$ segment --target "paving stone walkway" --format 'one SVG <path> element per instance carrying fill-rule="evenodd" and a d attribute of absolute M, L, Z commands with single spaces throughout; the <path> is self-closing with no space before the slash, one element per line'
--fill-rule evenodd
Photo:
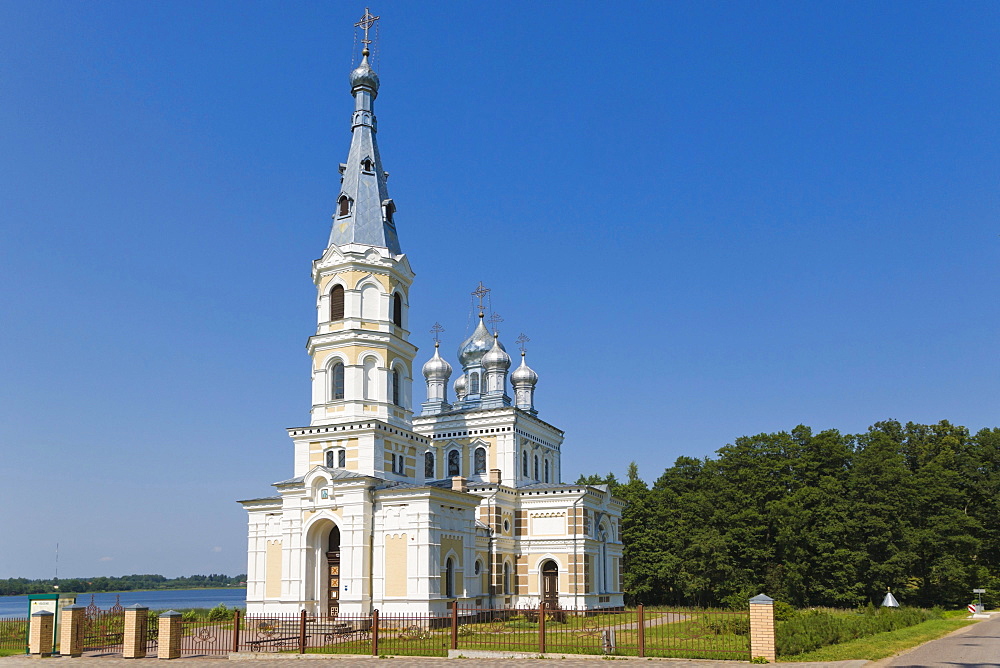
<path fill-rule="evenodd" d="M 362 656 L 344 656 L 302 655 L 288 654 L 280 656 L 257 655 L 247 660 L 234 660 L 245 668 L 290 668 L 290 662 L 305 661 L 309 664 L 319 661 L 321 666 L 335 668 L 350 666 L 384 666 L 388 668 L 465 668 L 488 665 L 492 668 L 520 668 L 527 665 L 542 668 L 553 665 L 559 668 L 591 668 L 628 664 L 635 665 L 637 661 L 648 666 L 651 662 L 661 664 L 663 668 L 736 668 L 740 666 L 750 666 L 749 662 L 723 661 L 700 661 L 669 659 L 641 659 L 633 657 L 617 657 L 611 660 L 598 657 L 572 657 L 556 659 L 459 659 L 408 657 L 381 658 Z M 93 666 L 119 666 L 133 668 L 158 668 L 165 665 L 154 658 L 138 659 L 124 659 L 119 657 L 86 656 L 78 658 L 53 657 L 46 660 L 20 656 L 0 658 L 0 668 L 89 668 Z M 169 664 L 175 668 L 225 668 L 228 657 L 208 658 L 181 658 Z M 834 666 L 840 668 L 859 668 L 867 663 L 863 660 L 820 663 L 781 663 L 782 668 L 817 668 L 821 666 Z"/>

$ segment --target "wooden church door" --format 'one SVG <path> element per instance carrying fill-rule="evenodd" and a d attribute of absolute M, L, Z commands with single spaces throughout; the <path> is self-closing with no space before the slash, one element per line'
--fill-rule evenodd
<path fill-rule="evenodd" d="M 549 560 L 542 566 L 542 597 L 546 607 L 554 609 L 558 607 L 558 567 L 554 561 Z"/>
<path fill-rule="evenodd" d="M 336 618 L 339 614 L 340 572 L 340 528 L 334 527 L 331 531 L 328 543 L 328 549 L 326 553 L 327 573 L 327 594 L 328 606 L 327 613 L 330 618 Z"/>

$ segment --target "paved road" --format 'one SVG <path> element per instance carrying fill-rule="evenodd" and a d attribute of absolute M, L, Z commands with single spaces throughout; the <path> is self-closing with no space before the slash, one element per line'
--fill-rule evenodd
<path fill-rule="evenodd" d="M 928 643 L 902 655 L 877 662 L 875 666 L 942 668 L 1000 668 L 1000 615 L 995 614 L 989 619 L 963 628 L 945 637 Z"/>

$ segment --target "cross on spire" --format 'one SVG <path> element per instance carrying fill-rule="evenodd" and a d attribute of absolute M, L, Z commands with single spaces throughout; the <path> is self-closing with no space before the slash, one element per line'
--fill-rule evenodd
<path fill-rule="evenodd" d="M 495 333 L 497 332 L 497 325 L 505 320 L 503 318 L 499 313 L 493 312 L 487 321 L 490 322 Z"/>
<path fill-rule="evenodd" d="M 437 345 L 439 342 L 439 334 L 445 331 L 445 329 L 439 322 L 435 322 L 430 331 L 433 335 L 433 339 Z"/>
<path fill-rule="evenodd" d="M 364 47 L 367 51 L 367 46 L 372 43 L 369 37 L 369 29 L 374 25 L 376 21 L 380 19 L 380 16 L 374 16 L 370 13 L 369 8 L 366 7 L 364 14 L 358 22 L 354 24 L 355 26 L 364 29 L 364 37 L 361 41 L 366 46 Z"/>
<path fill-rule="evenodd" d="M 522 354 L 526 351 L 526 344 L 531 341 L 529 337 L 528 337 L 522 332 L 516 340 L 516 344 L 517 343 Z"/>
<path fill-rule="evenodd" d="M 484 312 L 484 305 L 483 300 L 492 290 L 486 287 L 485 287 L 480 280 L 478 287 L 470 294 L 474 297 L 478 299 L 478 308 L 481 314 Z"/>

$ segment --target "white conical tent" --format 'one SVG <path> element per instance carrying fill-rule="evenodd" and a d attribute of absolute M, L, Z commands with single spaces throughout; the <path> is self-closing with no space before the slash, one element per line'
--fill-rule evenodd
<path fill-rule="evenodd" d="M 889 591 L 887 593 L 882 603 L 882 607 L 899 607 L 899 603 L 897 601 Z"/>

